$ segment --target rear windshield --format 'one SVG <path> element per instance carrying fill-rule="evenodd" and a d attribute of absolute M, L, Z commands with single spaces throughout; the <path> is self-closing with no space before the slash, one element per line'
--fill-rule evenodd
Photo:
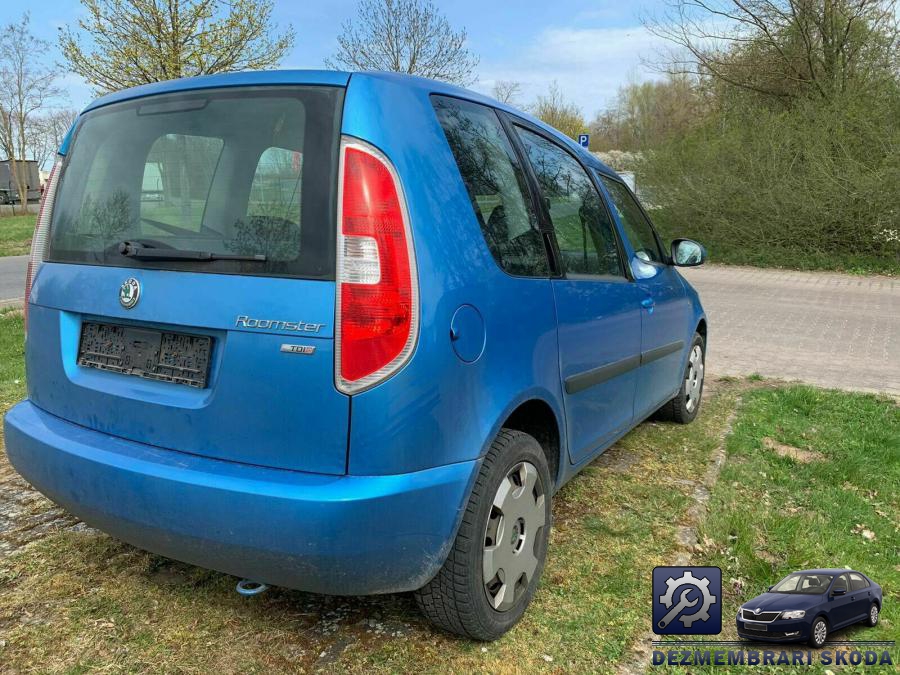
<path fill-rule="evenodd" d="M 340 119 L 343 89 L 332 87 L 273 87 L 215 90 L 155 96 L 101 108 L 87 114 L 80 123 L 66 159 L 52 219 L 50 260 L 101 265 L 308 278 L 333 278 L 337 170 Z M 200 251 L 214 255 L 257 257 L 252 260 L 140 260 L 119 253 L 123 241 L 142 248 Z"/>

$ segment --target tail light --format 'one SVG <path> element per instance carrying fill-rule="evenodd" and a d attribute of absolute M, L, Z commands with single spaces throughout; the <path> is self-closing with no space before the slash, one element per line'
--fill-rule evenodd
<path fill-rule="evenodd" d="M 388 159 L 373 147 L 360 141 L 346 138 L 342 140 L 338 206 L 339 233 L 337 251 L 336 370 L 336 386 L 345 393 L 357 393 L 387 379 L 405 365 L 414 350 L 418 332 L 418 290 L 414 251 L 404 197 L 397 174 Z"/>
<path fill-rule="evenodd" d="M 26 333 L 28 326 L 28 310 L 30 294 L 34 279 L 41 265 L 47 256 L 50 238 L 50 224 L 57 186 L 63 157 L 58 155 L 48 178 L 42 195 L 35 229 L 32 240 L 30 256 L 26 273 L 24 297 L 24 323 Z"/>

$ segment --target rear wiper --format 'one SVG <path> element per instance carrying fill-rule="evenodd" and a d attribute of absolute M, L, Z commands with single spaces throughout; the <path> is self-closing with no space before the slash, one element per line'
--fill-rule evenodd
<path fill-rule="evenodd" d="M 121 255 L 139 260 L 202 261 L 230 260 L 264 262 L 268 259 L 265 254 L 246 255 L 236 254 L 220 254 L 206 251 L 169 248 L 154 248 L 135 241 L 123 241 L 118 244 L 118 251 Z"/>

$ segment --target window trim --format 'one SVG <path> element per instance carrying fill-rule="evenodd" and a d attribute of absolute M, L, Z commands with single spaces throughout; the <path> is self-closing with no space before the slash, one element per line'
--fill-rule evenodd
<path fill-rule="evenodd" d="M 518 147 L 515 138 L 511 136 L 505 117 L 505 111 L 488 104 L 461 96 L 432 90 L 428 96 L 437 125 L 466 193 L 468 192 L 462 172 L 450 146 L 435 106 L 435 99 L 448 99 L 483 108 L 494 113 L 506 138 L 510 145 L 524 175 L 527 194 L 523 196 L 531 205 L 536 221 L 535 226 L 542 239 L 545 258 L 547 262 L 547 274 L 539 275 L 526 275 L 514 274 L 505 268 L 490 250 L 483 230 L 478 222 L 478 215 L 471 204 L 472 213 L 490 257 L 501 272 L 512 279 L 542 279 L 557 278 L 557 262 L 552 249 L 548 248 L 547 234 L 543 225 L 541 211 L 531 183 L 528 165 Z"/>
<path fill-rule="evenodd" d="M 662 262 L 650 261 L 641 261 L 648 264 L 669 266 L 673 265 L 670 253 L 663 244 L 662 240 L 654 224 L 636 195 L 620 177 L 610 175 L 600 172 L 595 169 L 597 176 L 597 182 L 602 185 L 602 178 L 605 178 L 620 185 L 625 188 L 626 192 L 630 195 L 648 224 L 655 239 L 662 258 Z M 613 201 L 611 195 L 609 198 L 611 202 Z M 606 191 L 605 186 L 603 186 L 605 192 Z"/>
<path fill-rule="evenodd" d="M 531 189 L 534 193 L 542 228 L 545 234 L 551 241 L 553 253 L 556 258 L 555 267 L 559 272 L 558 277 L 578 281 L 619 282 L 631 282 L 635 280 L 631 270 L 625 259 L 625 250 L 620 232 L 610 208 L 605 191 L 600 189 L 593 174 L 595 169 L 586 165 L 579 157 L 545 130 L 522 118 L 503 111 L 498 111 L 502 117 L 506 117 L 517 150 L 524 160 Z M 586 174 L 606 213 L 613 231 L 621 275 L 576 273 L 571 273 L 565 270 L 556 235 L 549 212 L 541 197 L 540 186 L 524 145 L 515 128 L 516 126 L 533 133 L 555 146 L 570 156 Z"/>

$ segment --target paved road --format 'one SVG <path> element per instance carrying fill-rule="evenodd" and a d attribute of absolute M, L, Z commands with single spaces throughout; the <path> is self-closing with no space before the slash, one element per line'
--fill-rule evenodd
<path fill-rule="evenodd" d="M 708 371 L 719 375 L 742 375 L 758 373 L 764 376 L 798 380 L 826 387 L 886 392 L 900 397 L 900 278 L 865 277 L 828 273 L 815 273 L 720 266 L 686 269 L 685 277 L 699 290 L 709 317 L 709 340 Z"/>
<path fill-rule="evenodd" d="M 21 303 L 24 290 L 24 285 L 27 266 L 28 256 L 9 256 L 0 258 L 0 307 L 10 304 Z"/>
<path fill-rule="evenodd" d="M 717 266 L 685 270 L 685 275 L 699 290 L 710 319 L 709 372 L 722 375 L 743 375 L 758 373 L 766 376 L 799 380 L 827 387 L 880 391 L 900 396 L 900 279 Z M 28 256 L 0 257 L 0 306 L 21 299 Z"/>

